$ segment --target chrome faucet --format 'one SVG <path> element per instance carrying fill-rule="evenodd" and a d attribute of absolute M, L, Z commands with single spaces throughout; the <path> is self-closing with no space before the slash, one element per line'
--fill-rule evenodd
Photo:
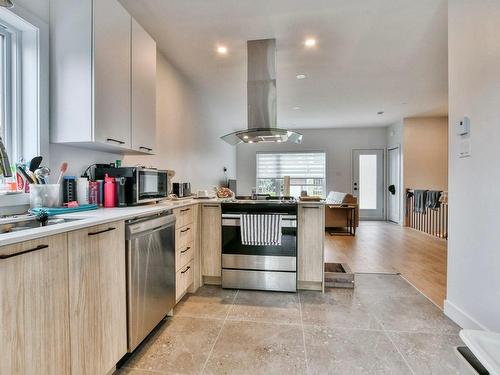
<path fill-rule="evenodd" d="M 0 139 L 0 176 L 8 177 L 12 177 L 11 167 L 8 156 L 7 152 L 4 145 L 1 136 Z"/>

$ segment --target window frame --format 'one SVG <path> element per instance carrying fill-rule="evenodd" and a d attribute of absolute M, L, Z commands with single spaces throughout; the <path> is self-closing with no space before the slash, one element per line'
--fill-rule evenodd
<path fill-rule="evenodd" d="M 289 186 L 321 186 L 322 190 L 322 197 L 326 197 L 327 193 L 327 156 L 325 151 L 257 151 L 256 154 L 256 174 L 255 172 L 256 180 L 256 189 L 257 193 L 262 194 L 262 193 L 259 189 L 259 180 L 276 180 L 281 182 L 276 184 L 276 189 L 273 193 L 277 195 L 275 196 L 280 196 L 282 192 L 280 187 L 282 187 L 284 183 L 284 177 L 266 178 L 259 178 L 258 172 L 259 168 L 258 157 L 263 154 L 274 155 L 282 154 L 280 155 L 291 154 L 321 154 L 324 156 L 323 177 L 291 177 L 290 180 L 298 179 L 311 180 L 315 180 L 322 179 L 322 185 L 314 184 L 305 184 L 295 185 L 291 182 Z"/>
<path fill-rule="evenodd" d="M 6 102 L 6 131 L 10 132 L 6 146 L 11 162 L 13 166 L 21 157 L 28 160 L 37 155 L 43 155 L 45 165 L 49 165 L 49 79 L 49 24 L 17 4 L 13 9 L 0 8 L 0 32 L 9 34 L 11 45 L 10 51 L 11 55 L 8 59 L 12 73 L 10 82 L 11 100 Z"/>
<path fill-rule="evenodd" d="M 3 117 L 2 121 L 3 125 L 4 144 L 8 151 L 11 162 L 17 161 L 22 156 L 22 137 L 21 106 L 22 104 L 20 95 L 21 78 L 19 73 L 22 66 L 21 55 L 21 45 L 20 31 L 10 25 L 2 20 L 0 20 L 0 35 L 3 37 L 4 43 L 3 67 L 2 73 L 5 84 L 2 103 L 3 109 Z"/>

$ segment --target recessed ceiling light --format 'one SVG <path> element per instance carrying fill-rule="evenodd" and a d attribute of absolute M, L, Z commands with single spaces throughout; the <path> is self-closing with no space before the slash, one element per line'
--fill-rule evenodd
<path fill-rule="evenodd" d="M 244 139 L 248 139 L 249 138 L 248 135 L 244 135 L 243 138 Z"/>
<path fill-rule="evenodd" d="M 306 75 L 304 74 L 297 74 L 296 77 L 298 80 L 301 80 L 306 78 Z"/>
<path fill-rule="evenodd" d="M 228 50 L 227 47 L 223 46 L 218 46 L 217 48 L 217 52 L 220 54 L 227 54 Z"/>
<path fill-rule="evenodd" d="M 384 113 L 384 111 L 378 111 L 377 114 L 379 115 L 383 115 Z"/>
<path fill-rule="evenodd" d="M 280 143 L 283 141 L 280 139 L 278 139 L 277 142 Z"/>
<path fill-rule="evenodd" d="M 316 44 L 316 39 L 312 38 L 309 38 L 305 40 L 304 43 L 306 47 L 314 47 Z"/>
<path fill-rule="evenodd" d="M 300 106 L 297 106 L 293 107 L 293 110 L 299 110 L 302 108 Z"/>
<path fill-rule="evenodd" d="M 252 143 L 254 142 L 250 140 L 249 142 L 248 140 L 248 143 Z"/>

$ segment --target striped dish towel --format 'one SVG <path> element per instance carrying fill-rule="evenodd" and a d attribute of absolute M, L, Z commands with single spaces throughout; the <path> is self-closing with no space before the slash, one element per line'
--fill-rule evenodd
<path fill-rule="evenodd" d="M 275 214 L 242 214 L 240 223 L 241 239 L 243 245 L 249 245 L 264 246 L 269 245 L 280 246 L 282 237 L 281 229 L 282 227 L 282 216 Z"/>

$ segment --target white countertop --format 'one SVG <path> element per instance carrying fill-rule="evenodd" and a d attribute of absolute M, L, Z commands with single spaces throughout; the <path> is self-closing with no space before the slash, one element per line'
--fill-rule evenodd
<path fill-rule="evenodd" d="M 14 232 L 0 234 L 0 246 L 3 246 L 47 236 L 66 232 L 114 221 L 131 219 L 137 217 L 158 213 L 165 210 L 201 203 L 218 203 L 218 200 L 206 200 L 188 199 L 190 200 L 170 201 L 166 201 L 155 204 L 121 208 L 102 208 L 95 210 L 66 214 L 57 216 L 58 218 L 79 219 L 74 221 L 57 224 Z"/>
<path fill-rule="evenodd" d="M 59 218 L 82 219 L 68 222 L 14 232 L 0 234 L 0 246 L 3 246 L 25 241 L 75 230 L 114 221 L 131 219 L 135 217 L 158 213 L 165 210 L 196 204 L 209 204 L 220 203 L 227 200 L 223 199 L 207 199 L 205 200 L 197 199 L 177 200 L 179 201 L 167 200 L 156 204 L 119 208 L 102 208 L 95 210 L 66 214 L 56 216 Z M 302 205 L 324 203 L 324 202 L 300 202 L 296 202 Z M 242 201 L 239 203 L 257 203 L 257 201 Z M 266 204 L 266 201 L 258 201 L 258 203 Z"/>

